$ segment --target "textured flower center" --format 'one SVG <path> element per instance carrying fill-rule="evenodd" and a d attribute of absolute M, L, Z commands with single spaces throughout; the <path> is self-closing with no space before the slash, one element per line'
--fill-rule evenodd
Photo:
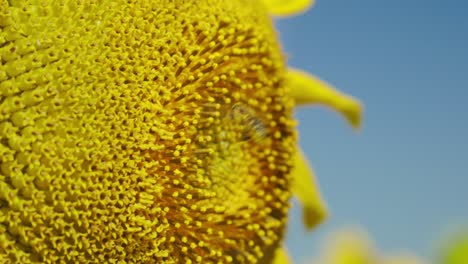
<path fill-rule="evenodd" d="M 216 193 L 215 200 L 222 205 L 228 207 L 235 212 L 241 204 L 243 200 L 248 199 L 248 186 L 255 186 L 254 180 L 260 171 L 255 171 L 259 164 L 258 156 L 256 153 L 266 140 L 266 130 L 262 121 L 255 116 L 256 114 L 253 110 L 241 104 L 236 104 L 214 113 L 222 113 L 214 126 L 206 131 L 200 130 L 201 133 L 208 133 L 207 140 L 200 143 L 197 151 L 201 153 L 199 158 L 207 160 L 208 164 L 204 168 L 211 184 L 210 189 Z"/>
<path fill-rule="evenodd" d="M 269 259 L 271 251 L 281 238 L 287 212 L 289 194 L 288 175 L 295 143 L 291 115 L 292 103 L 283 86 L 283 62 L 267 16 L 254 1 L 206 1 L 100 1 L 35 4 L 35 1 L 2 1 L 0 19 L 0 97 L 0 258 L 25 263 L 32 261 L 55 263 L 62 261 L 83 262 L 121 261 L 167 263 L 263 262 Z"/>

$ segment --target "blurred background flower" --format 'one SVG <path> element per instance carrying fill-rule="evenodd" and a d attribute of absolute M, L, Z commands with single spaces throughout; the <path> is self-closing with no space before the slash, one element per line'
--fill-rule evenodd
<path fill-rule="evenodd" d="M 308 262 L 308 263 L 319 264 L 421 264 L 425 263 L 422 259 L 410 253 L 402 252 L 391 254 L 379 252 L 379 250 L 365 230 L 355 227 L 353 228 L 342 228 L 331 233 L 323 243 L 319 257 Z"/>
<path fill-rule="evenodd" d="M 348 227 L 334 230 L 328 234 L 319 247 L 320 251 L 317 256 L 304 262 L 310 264 L 424 264 L 428 263 L 441 264 L 464 264 L 468 263 L 468 229 L 463 230 L 459 229 L 455 232 L 447 233 L 445 239 L 441 239 L 437 241 L 438 247 L 434 252 L 438 257 L 429 262 L 429 261 L 418 256 L 411 252 L 402 249 L 392 252 L 382 252 L 364 228 L 360 227 Z"/>
<path fill-rule="evenodd" d="M 302 149 L 312 162 L 324 199 L 330 208 L 330 218 L 321 226 L 308 234 L 303 228 L 300 207 L 294 203 L 289 224 L 287 247 L 295 263 L 303 263 L 319 253 L 319 244 L 330 231 L 350 223 L 356 223 L 365 227 L 383 252 L 394 252 L 404 248 L 425 259 L 434 260 L 437 242 L 446 227 L 468 222 L 467 164 L 468 160 L 468 121 L 467 117 L 468 81 L 466 74 L 468 67 L 468 15 L 468 3 L 455 0 L 440 1 L 430 0 L 359 1 L 319 0 L 309 12 L 293 18 L 280 19 L 276 22 L 284 49 L 288 55 L 290 66 L 314 73 L 341 90 L 354 96 L 365 102 L 366 111 L 364 128 L 357 137 L 334 113 L 322 108 L 303 108 L 297 111 Z"/>
<path fill-rule="evenodd" d="M 468 263 L 468 228 L 463 230 L 458 230 L 447 236 L 440 245 L 441 249 L 439 251 L 438 263 L 443 264 L 463 264 Z"/>

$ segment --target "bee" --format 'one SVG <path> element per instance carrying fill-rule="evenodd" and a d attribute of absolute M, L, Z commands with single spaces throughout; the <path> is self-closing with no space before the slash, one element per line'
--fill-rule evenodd
<path fill-rule="evenodd" d="M 229 118 L 234 125 L 235 130 L 237 130 L 240 134 L 240 141 L 246 141 L 253 140 L 259 142 L 267 137 L 267 131 L 265 126 L 261 119 L 258 117 L 253 109 L 247 106 L 240 103 L 236 103 L 230 108 Z"/>

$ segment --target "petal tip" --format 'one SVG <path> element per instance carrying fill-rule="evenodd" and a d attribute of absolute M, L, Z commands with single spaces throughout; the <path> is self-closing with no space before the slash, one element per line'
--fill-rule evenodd
<path fill-rule="evenodd" d="M 282 0 L 263 0 L 268 10 L 272 15 L 277 16 L 288 16 L 297 15 L 302 13 L 306 11 L 314 4 L 315 0 L 286 0 L 288 1 Z"/>
<path fill-rule="evenodd" d="M 357 130 L 358 129 L 362 126 L 362 122 L 363 108 L 362 104 L 357 100 L 353 98 L 349 98 L 348 100 L 340 111 L 346 119 L 351 126 L 353 128 Z"/>
<path fill-rule="evenodd" d="M 316 207 L 312 207 L 305 205 L 303 211 L 303 220 L 304 218 L 305 227 L 309 230 L 313 229 L 314 228 L 320 224 L 327 218 L 328 214 L 328 213 L 325 207 L 318 208 Z"/>

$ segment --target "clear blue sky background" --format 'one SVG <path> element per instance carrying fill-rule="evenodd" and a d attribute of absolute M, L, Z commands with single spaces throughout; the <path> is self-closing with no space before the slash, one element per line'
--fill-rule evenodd
<path fill-rule="evenodd" d="M 322 193 L 329 205 L 332 215 L 325 225 L 310 233 L 304 233 L 298 206 L 292 209 L 287 244 L 297 264 L 319 253 L 318 243 L 332 230 L 352 224 L 361 225 L 367 229 L 381 250 L 390 253 L 406 248 L 426 258 L 433 257 L 434 246 L 446 230 L 452 226 L 468 222 L 468 2 L 460 0 L 358 0 L 317 0 L 316 6 L 303 15 L 276 21 L 284 49 L 289 56 L 289 64 L 313 73 L 344 91 L 360 98 L 365 105 L 365 117 L 363 131 L 355 134 L 337 114 L 319 107 L 303 108 L 297 111 L 302 146 L 317 174 Z"/>

